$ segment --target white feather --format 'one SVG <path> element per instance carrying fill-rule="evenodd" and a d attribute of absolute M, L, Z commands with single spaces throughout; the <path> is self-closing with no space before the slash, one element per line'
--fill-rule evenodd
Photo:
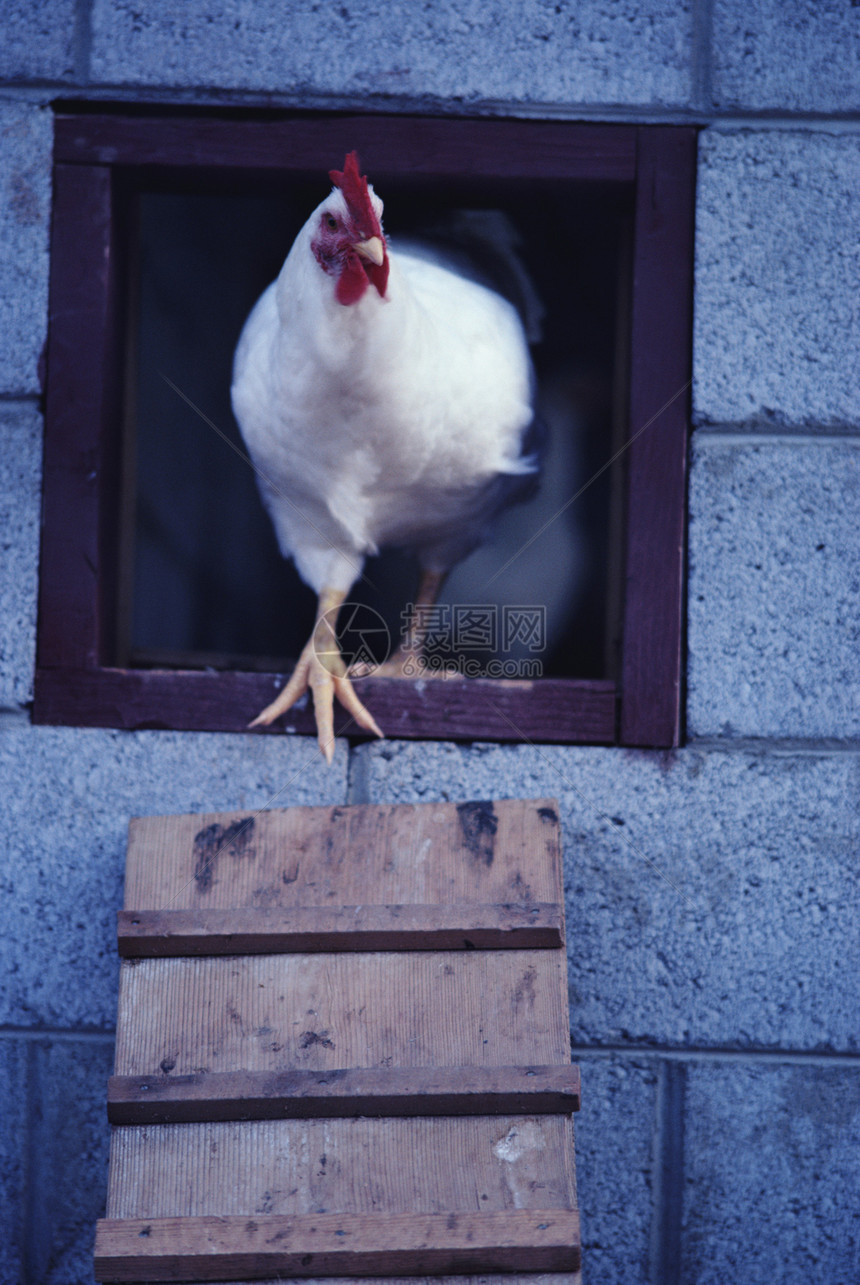
<path fill-rule="evenodd" d="M 505 477 L 535 471 L 536 462 L 521 458 L 521 439 L 532 418 L 532 375 L 526 339 L 515 309 L 497 294 L 421 255 L 389 246 L 390 274 L 385 299 L 371 286 L 356 304 L 340 305 L 335 296 L 336 279 L 319 268 L 310 244 L 322 210 L 344 210 L 343 196 L 336 189 L 301 230 L 276 282 L 265 291 L 247 320 L 236 351 L 232 387 L 233 409 L 256 467 L 262 493 L 284 555 L 293 557 L 303 579 L 318 593 L 324 586 L 347 591 L 360 573 L 364 557 L 385 545 L 413 546 L 427 569 L 446 570 L 481 542 L 490 521 L 505 499 Z"/>

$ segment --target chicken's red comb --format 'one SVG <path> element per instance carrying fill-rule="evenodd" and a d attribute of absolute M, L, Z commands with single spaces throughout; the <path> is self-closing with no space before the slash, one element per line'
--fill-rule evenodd
<path fill-rule="evenodd" d="M 330 181 L 342 191 L 351 214 L 357 222 L 369 220 L 369 234 L 377 234 L 378 222 L 369 195 L 367 177 L 360 174 L 358 152 L 352 151 L 346 155 L 343 171 L 331 170 L 329 174 Z"/>

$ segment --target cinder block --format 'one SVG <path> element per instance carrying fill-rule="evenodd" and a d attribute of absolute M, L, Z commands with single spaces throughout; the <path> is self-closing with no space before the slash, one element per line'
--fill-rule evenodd
<path fill-rule="evenodd" d="M 30 1146 L 32 1161 L 30 1206 L 28 1279 L 41 1285 L 89 1285 L 93 1280 L 93 1244 L 96 1219 L 104 1215 L 108 1169 L 109 1129 L 106 1116 L 107 1080 L 113 1068 L 113 1043 L 109 1040 L 39 1040 L 34 1051 L 34 1123 Z"/>
<path fill-rule="evenodd" d="M 12 1283 L 24 1279 L 24 1222 L 26 1210 L 27 1100 L 27 1049 L 24 1040 L 5 1037 L 0 1039 L 0 1171 L 0 1225 L 4 1229 L 0 1241 L 0 1281 Z"/>
<path fill-rule="evenodd" d="M 52 129 L 50 109 L 20 101 L 0 103 L 0 243 L 4 247 L 0 263 L 0 393 L 28 394 L 39 392 L 37 366 L 46 334 L 48 285 L 48 255 Z"/>
<path fill-rule="evenodd" d="M 582 1221 L 583 1275 L 604 1285 L 646 1285 L 650 1281 L 648 1260 L 651 1219 L 652 1159 L 657 1067 L 648 1060 L 603 1056 L 578 1051 L 573 1059 L 580 1065 L 582 1080 L 582 1108 L 575 1120 L 578 1195 Z"/>
<path fill-rule="evenodd" d="M 860 1182 L 860 1071 L 856 1066 L 782 1065 L 719 1063 L 688 1068 L 685 1137 L 685 1194 L 682 1278 L 703 1285 L 717 1285 L 732 1279 L 748 1285 L 806 1285 L 813 1280 L 835 1285 L 850 1285 L 858 1279 L 860 1244 L 855 1198 Z"/>
<path fill-rule="evenodd" d="M 860 673 L 857 668 L 860 624 L 860 439 L 819 441 L 786 439 L 746 444 L 713 436 L 695 439 L 690 491 L 688 626 L 688 732 L 702 736 L 813 738 L 860 738 Z"/>
<path fill-rule="evenodd" d="M 41 467 L 42 420 L 36 405 L 0 405 L 0 436 L 4 444 L 0 457 L 0 709 L 19 706 L 32 699 L 32 689 L 35 649 Z"/>
<path fill-rule="evenodd" d="M 393 743 L 361 747 L 370 801 L 387 801 L 554 796 L 560 801 L 565 855 L 571 1026 L 574 1043 L 857 1050 L 856 1000 L 845 964 L 847 943 L 858 941 L 853 905 L 860 823 L 857 807 L 858 756 L 851 754 L 796 755 L 684 750 L 663 752 L 544 746 L 474 746 Z"/>
<path fill-rule="evenodd" d="M 693 406 L 697 423 L 782 424 L 824 426 L 860 425 L 860 322 L 856 305 L 860 282 L 860 205 L 855 198 L 860 178 L 860 137 L 855 133 L 768 130 L 724 132 L 711 129 L 701 136 L 697 198 Z"/>
<path fill-rule="evenodd" d="M 384 4 L 370 0 L 343 5 L 305 0 L 287 7 L 269 0 L 251 6 L 236 0 L 196 0 L 178 7 L 170 0 L 95 0 L 92 18 L 92 75 L 102 82 L 156 85 L 229 87 L 269 92 L 295 98 L 296 94 L 364 98 L 450 99 L 462 103 L 495 100 L 506 103 L 687 104 L 691 91 L 692 6 L 663 0 L 591 0 L 578 4 L 457 3 L 447 0 L 432 5 Z"/>
<path fill-rule="evenodd" d="M 121 905 L 128 820 L 131 816 L 234 809 L 246 811 L 295 805 L 343 803 L 346 792 L 346 746 L 339 741 L 332 769 L 327 769 L 314 740 L 308 738 L 155 732 L 125 733 L 93 729 L 39 728 L 0 724 L 0 797 L 3 801 L 3 869 L 0 902 L 0 939 L 4 940 L 9 965 L 0 974 L 0 1023 L 112 1029 L 116 1008 L 116 912 Z"/>
<path fill-rule="evenodd" d="M 860 11 L 856 5 L 836 0 L 759 0 L 753 5 L 738 4 L 737 0 L 716 0 L 713 12 L 713 90 L 715 106 L 725 109 L 760 109 L 829 112 L 851 112 L 860 108 L 860 80 L 856 74 L 860 51 Z"/>
<path fill-rule="evenodd" d="M 75 27 L 76 7 L 75 0 L 6 0 L 0 11 L 0 79 L 10 81 L 27 80 L 72 81 L 75 74 Z"/>

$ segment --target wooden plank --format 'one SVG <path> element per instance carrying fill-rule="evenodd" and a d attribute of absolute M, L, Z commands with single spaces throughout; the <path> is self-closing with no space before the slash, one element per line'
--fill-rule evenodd
<path fill-rule="evenodd" d="M 580 1107 L 580 1077 L 576 1066 L 535 1067 L 359 1068 L 332 1071 L 202 1072 L 185 1075 L 114 1076 L 108 1084 L 108 1119 L 118 1125 L 310 1117 L 569 1114 Z"/>
<path fill-rule="evenodd" d="M 612 744 L 616 738 L 616 684 L 607 681 L 543 678 L 528 682 L 474 678 L 453 682 L 371 677 L 361 680 L 361 695 L 388 735 L 408 739 L 434 735 L 449 740 L 517 741 L 524 738 L 547 743 Z M 61 672 L 43 667 L 36 672 L 35 721 L 45 723 L 147 729 L 211 730 L 245 732 L 250 716 L 287 682 L 288 674 L 151 670 L 104 667 L 94 670 L 71 667 Z M 279 719 L 271 730 L 254 734 L 316 734 L 311 709 L 293 710 Z M 354 739 L 361 734 L 355 724 L 336 711 L 335 733 Z"/>
<path fill-rule="evenodd" d="M 448 1214 L 419 1213 L 346 1215 L 314 1214 L 301 1218 L 263 1214 L 252 1217 L 101 1221 L 97 1228 L 95 1274 L 101 1281 L 195 1281 L 201 1273 L 223 1281 L 240 1274 L 253 1279 L 277 1272 L 305 1278 L 332 1275 L 371 1275 L 390 1272 L 435 1274 L 490 1270 L 575 1270 L 579 1265 L 579 1224 L 576 1210 L 552 1209 L 498 1213 Z"/>
<path fill-rule="evenodd" d="M 138 818 L 130 822 L 124 905 L 128 910 L 306 906 L 311 905 L 476 904 L 562 902 L 558 804 L 550 799 L 402 805 L 371 805 Z"/>
<path fill-rule="evenodd" d="M 50 375 L 47 389 L 44 470 L 44 516 L 41 551 L 38 662 L 41 667 L 90 670 L 100 664 L 104 627 L 99 576 L 105 571 L 104 510 L 116 488 L 109 416 L 115 408 L 116 383 L 112 364 L 119 330 L 115 316 L 116 234 L 111 172 L 108 168 L 57 165 L 53 174 L 52 245 L 47 358 Z"/>
<path fill-rule="evenodd" d="M 162 167 L 273 170 L 280 174 L 319 174 L 357 147 L 363 167 L 377 182 L 402 175 L 411 179 L 482 178 L 632 181 L 635 173 L 635 126 L 526 121 L 459 120 L 372 115 L 340 116 L 329 114 L 277 120 L 229 120 L 198 116 L 146 118 L 115 115 L 58 115 L 55 127 L 55 158 L 68 163 L 142 165 Z"/>
<path fill-rule="evenodd" d="M 571 1272 L 482 1272 L 478 1275 L 449 1274 L 433 1275 L 434 1285 L 582 1285 L 581 1270 Z M 350 1285 L 360 1281 L 362 1285 L 420 1285 L 427 1280 L 426 1276 L 385 1275 L 381 1276 L 323 1278 L 327 1285 Z M 258 1285 L 284 1285 L 285 1276 L 280 1275 L 259 1280 Z M 219 1282 L 218 1285 L 246 1285 L 247 1277 L 245 1282 Z M 206 1282 L 198 1281 L 195 1285 L 216 1285 L 210 1278 Z"/>
<path fill-rule="evenodd" d="M 145 957 L 385 951 L 503 949 L 553 949 L 563 945 L 561 906 L 551 903 L 531 905 L 430 906 L 426 905 L 264 908 L 137 911 L 118 912 L 118 944 L 121 957 Z"/>
<path fill-rule="evenodd" d="M 582 1285 L 581 1270 L 571 1272 L 486 1272 L 479 1275 L 447 1274 L 432 1276 L 434 1285 Z M 350 1285 L 360 1281 L 362 1285 L 420 1285 L 427 1280 L 426 1276 L 385 1275 L 381 1276 L 324 1278 L 328 1285 Z M 284 1285 L 285 1276 L 279 1275 L 259 1280 L 256 1285 Z M 247 1279 L 243 1282 L 219 1282 L 218 1285 L 246 1285 Z M 198 1281 L 195 1285 L 216 1285 L 210 1278 L 206 1281 Z"/>
<path fill-rule="evenodd" d="M 565 950 L 366 952 L 128 959 L 122 963 L 113 1105 L 152 1112 L 162 1107 L 223 1112 L 225 1102 L 236 1105 L 237 1119 L 119 1125 L 113 1129 L 107 1220 L 160 1219 L 237 1219 L 242 1226 L 267 1218 L 334 1215 L 390 1219 L 412 1211 L 447 1218 L 576 1206 L 570 1102 L 577 1072 L 569 1064 Z M 428 905 L 451 910 L 509 903 L 558 904 L 562 897 L 557 805 L 551 800 L 382 807 L 332 808 L 136 820 L 130 830 L 126 908 L 190 913 L 248 907 L 286 919 L 309 907 Z M 271 1117 L 271 1105 L 291 1111 L 300 1091 L 309 1103 L 325 1088 L 330 1104 L 358 1091 L 362 1110 L 399 1108 L 416 1069 L 447 1115 Z M 474 1271 L 489 1285 L 576 1285 L 571 1269 L 540 1268 L 531 1254 L 499 1276 L 502 1267 L 460 1264 L 451 1285 L 474 1285 Z M 192 1270 L 197 1279 L 273 1279 L 285 1266 L 223 1264 L 213 1271 L 210 1260 Z M 543 1072 L 549 1089 L 528 1085 L 529 1097 L 498 1099 L 512 1089 L 496 1078 L 503 1070 Z M 336 1269 L 362 1281 L 381 1274 L 369 1263 Z M 503 1114 L 453 1114 L 471 1093 L 470 1111 L 510 1108 Z M 151 1235 L 130 1237 L 133 1256 Z M 133 1091 L 130 1078 L 154 1088 Z M 142 1279 L 158 1279 L 148 1264 Z"/>
<path fill-rule="evenodd" d="M 666 747 L 679 745 L 686 465 L 691 374 L 693 241 L 696 130 L 688 128 L 640 128 L 634 247 L 630 393 L 630 435 L 643 430 L 630 447 L 627 459 L 629 474 L 626 562 L 626 592 L 623 628 L 620 740 L 624 745 Z"/>
<path fill-rule="evenodd" d="M 431 1277 L 435 1285 L 582 1285 L 582 1272 L 481 1272 L 480 1276 L 468 1275 L 442 1275 Z M 355 1281 L 361 1281 L 361 1285 L 423 1285 L 428 1276 L 387 1276 L 324 1276 L 325 1285 L 355 1285 Z M 256 1285 L 283 1285 L 288 1278 L 280 1275 L 267 1277 L 258 1281 Z M 243 1281 L 220 1281 L 218 1285 L 246 1285 L 247 1279 Z M 211 1278 L 206 1281 L 198 1281 L 196 1285 L 215 1285 Z"/>
<path fill-rule="evenodd" d="M 141 1218 L 252 1215 L 261 1212 L 289 1215 L 319 1212 L 360 1213 L 408 1211 L 466 1212 L 576 1206 L 572 1118 L 566 1115 L 498 1116 L 291 1119 L 113 1127 L 106 1214 L 108 1218 Z"/>
<path fill-rule="evenodd" d="M 119 1075 L 188 1075 L 200 1072 L 311 1070 L 320 1071 L 367 1067 L 566 1065 L 570 1062 L 566 957 L 562 950 L 511 952 L 436 952 L 177 958 L 126 961 L 121 968 L 115 1071 Z"/>

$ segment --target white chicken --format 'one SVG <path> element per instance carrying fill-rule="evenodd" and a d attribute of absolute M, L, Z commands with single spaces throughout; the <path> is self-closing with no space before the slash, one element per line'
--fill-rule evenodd
<path fill-rule="evenodd" d="M 533 420 L 533 376 L 527 340 L 516 309 L 500 295 L 421 248 L 395 249 L 382 231 L 382 203 L 359 171 L 357 153 L 351 152 L 342 172 L 330 171 L 333 190 L 300 230 L 278 277 L 257 302 L 242 331 L 234 361 L 232 401 L 281 550 L 319 597 L 314 630 L 285 689 L 249 726 L 268 725 L 311 689 L 319 743 L 329 763 L 334 753 L 334 696 L 362 729 L 383 734 L 355 691 L 333 635 L 337 612 L 363 569 L 365 557 L 388 545 L 415 550 L 423 574 L 415 604 L 432 604 L 449 569 L 480 544 L 497 512 L 526 489 L 540 464 L 526 443 Z M 397 658 L 384 671 L 398 673 Z"/>

